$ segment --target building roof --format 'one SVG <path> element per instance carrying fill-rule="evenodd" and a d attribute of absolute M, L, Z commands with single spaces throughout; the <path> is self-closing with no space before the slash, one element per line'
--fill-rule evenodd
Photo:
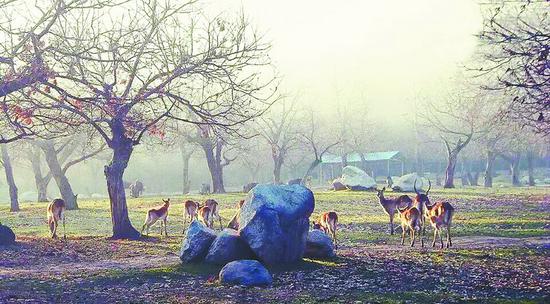
<path fill-rule="evenodd" d="M 400 151 L 382 151 L 384 152 L 379 152 L 363 153 L 364 157 L 367 162 L 381 161 L 394 160 L 400 158 Z M 326 153 L 322 158 L 322 163 L 342 163 L 342 157 L 337 155 L 331 154 Z M 351 163 L 356 162 L 361 162 L 361 157 L 359 153 L 351 153 L 347 155 L 347 162 Z"/>

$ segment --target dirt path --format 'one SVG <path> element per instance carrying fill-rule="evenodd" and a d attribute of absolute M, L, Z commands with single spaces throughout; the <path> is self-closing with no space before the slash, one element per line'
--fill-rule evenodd
<path fill-rule="evenodd" d="M 91 274 L 109 270 L 139 270 L 171 266 L 179 262 L 178 256 L 174 254 L 158 256 L 147 255 L 138 257 L 124 258 L 113 260 L 104 260 L 93 262 L 70 262 L 58 264 L 35 265 L 18 267 L 0 267 L 0 279 L 8 278 L 37 277 L 67 275 L 83 273 Z M 453 240 L 453 249 L 483 249 L 517 247 L 535 247 L 550 248 L 550 237 L 509 238 L 498 237 L 472 236 L 470 237 L 458 237 Z M 414 248 L 391 245 L 373 245 L 364 247 L 365 250 L 396 251 L 409 250 L 419 250 L 419 243 Z M 439 250 L 438 248 L 432 249 L 428 241 L 427 246 L 425 250 Z"/>

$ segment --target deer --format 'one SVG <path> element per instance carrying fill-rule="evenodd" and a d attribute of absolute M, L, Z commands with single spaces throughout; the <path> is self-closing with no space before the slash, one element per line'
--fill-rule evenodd
<path fill-rule="evenodd" d="M 162 200 L 164 204 L 162 206 L 150 209 L 147 212 L 146 218 L 141 230 L 140 234 L 144 235 L 143 234 L 144 229 L 146 228 L 146 235 L 149 236 L 149 228 L 159 220 L 161 220 L 160 229 L 160 233 L 162 237 L 163 227 L 164 225 L 164 235 L 167 236 L 167 219 L 168 211 L 170 204 L 170 198 Z"/>
<path fill-rule="evenodd" d="M 183 209 L 184 220 L 183 233 L 185 233 L 185 229 L 187 222 L 187 218 L 189 217 L 191 223 L 194 219 L 198 219 L 198 217 L 199 203 L 191 200 L 188 200 L 184 202 L 184 211 Z"/>
<path fill-rule="evenodd" d="M 446 202 L 438 202 L 431 206 L 426 206 L 426 210 L 427 217 L 434 228 L 434 236 L 432 244 L 432 247 L 436 247 L 435 246 L 437 235 L 439 233 L 441 245 L 440 248 L 443 249 L 443 240 L 441 232 L 442 228 L 446 227 L 447 231 L 447 237 L 446 248 L 452 247 L 452 243 L 450 231 L 452 220 L 454 213 L 454 209 L 450 203 Z"/>
<path fill-rule="evenodd" d="M 212 221 L 217 218 L 219 221 L 220 225 L 220 229 L 223 229 L 222 219 L 219 213 L 218 203 L 213 199 L 207 199 L 204 204 L 204 206 L 206 206 L 210 208 L 211 214 L 210 212 L 211 221 Z"/>
<path fill-rule="evenodd" d="M 389 217 L 390 233 L 392 236 L 394 233 L 394 227 L 393 223 L 394 215 L 397 211 L 398 208 L 410 207 L 412 203 L 412 199 L 406 195 L 402 195 L 397 198 L 393 199 L 385 198 L 384 195 L 384 191 L 387 189 L 384 187 L 380 190 L 376 189 L 380 204 L 383 208 L 385 212 Z"/>
<path fill-rule="evenodd" d="M 420 232 L 422 223 L 421 222 L 422 215 L 419 210 L 415 207 L 407 207 L 409 208 L 398 209 L 399 214 L 401 222 L 402 232 L 402 238 L 401 245 L 404 245 L 405 236 L 408 229 L 411 240 L 410 246 L 413 247 L 415 242 L 416 236 L 416 231 Z"/>
<path fill-rule="evenodd" d="M 415 179 L 414 183 L 413 188 L 416 194 L 413 202 L 413 206 L 417 208 L 420 212 L 422 216 L 421 218 L 422 228 L 421 242 L 421 246 L 424 247 L 425 224 L 425 217 L 427 216 L 426 212 L 427 210 L 426 206 L 430 205 L 430 201 L 428 195 L 431 188 L 431 182 L 428 178 L 429 185 L 428 189 L 424 194 L 417 190 L 416 185 L 417 180 Z"/>
<path fill-rule="evenodd" d="M 331 212 L 326 212 L 322 213 L 320 217 L 320 221 L 318 222 L 313 221 L 313 229 L 317 229 L 321 230 L 326 234 L 330 236 L 337 250 L 337 242 L 336 233 L 337 229 L 338 217 L 337 213 L 333 211 L 329 211 Z"/>
<path fill-rule="evenodd" d="M 233 229 L 238 230 L 239 228 L 239 222 L 238 217 L 239 219 L 241 209 L 245 202 L 245 200 L 241 200 L 237 203 L 236 208 L 237 206 L 237 211 L 230 222 L 229 223 L 227 227 Z"/>
<path fill-rule="evenodd" d="M 50 232 L 52 240 L 57 238 L 57 230 L 59 221 L 62 220 L 63 230 L 63 237 L 66 241 L 65 220 L 65 214 L 66 208 L 64 199 L 53 199 L 53 201 L 47 205 L 47 219 Z"/>
<path fill-rule="evenodd" d="M 209 206 L 204 206 L 200 208 L 198 212 L 198 217 L 199 221 L 209 228 L 212 228 L 213 226 L 213 222 L 212 211 Z"/>

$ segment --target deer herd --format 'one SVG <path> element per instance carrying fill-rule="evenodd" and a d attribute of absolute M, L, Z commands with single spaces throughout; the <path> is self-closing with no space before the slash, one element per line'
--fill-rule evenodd
<path fill-rule="evenodd" d="M 400 243 L 404 245 L 406 234 L 410 235 L 410 246 L 413 247 L 419 234 L 422 248 L 424 245 L 424 238 L 427 220 L 433 228 L 434 232 L 432 247 L 435 247 L 438 233 L 440 242 L 440 248 L 444 248 L 442 229 L 446 229 L 446 247 L 449 248 L 452 244 L 450 231 L 454 209 L 449 202 L 436 202 L 432 204 L 428 196 L 431 186 L 431 180 L 427 191 L 422 193 L 416 189 L 416 179 L 414 185 L 415 196 L 412 200 L 407 194 L 394 198 L 388 198 L 384 196 L 385 187 L 380 190 L 376 189 L 380 205 L 389 218 L 390 234 L 394 235 L 394 217 L 397 213 L 401 223 L 402 234 Z M 187 223 L 196 219 L 209 228 L 214 228 L 214 220 L 219 220 L 220 229 L 223 229 L 222 219 L 219 213 L 219 203 L 213 199 L 206 199 L 203 204 L 189 199 L 183 203 L 184 233 Z M 145 221 L 141 229 L 141 235 L 145 230 L 147 236 L 151 226 L 160 220 L 160 234 L 167 236 L 167 218 L 170 205 L 170 199 L 163 199 L 163 205 L 147 210 Z M 65 229 L 65 202 L 61 199 L 55 199 L 47 206 L 47 219 L 51 237 L 57 239 L 57 230 L 60 220 L 63 225 L 63 237 L 66 238 Z M 336 234 L 338 223 L 338 214 L 333 211 L 321 213 L 319 221 L 312 221 L 313 229 L 319 229 L 328 235 L 337 249 L 337 242 Z M 227 226 L 231 228 L 239 228 L 236 215 Z M 237 215 L 246 201 L 242 200 L 237 203 Z"/>

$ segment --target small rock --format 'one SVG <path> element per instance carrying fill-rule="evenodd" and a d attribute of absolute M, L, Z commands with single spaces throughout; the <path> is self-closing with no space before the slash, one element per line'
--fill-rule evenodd
<path fill-rule="evenodd" d="M 314 229 L 308 233 L 305 251 L 304 256 L 310 258 L 332 258 L 336 256 L 334 252 L 333 244 L 331 238 L 322 231 L 317 229 Z"/>
<path fill-rule="evenodd" d="M 259 262 L 255 260 L 237 260 L 229 263 L 222 268 L 219 274 L 221 284 L 250 286 L 268 286 L 272 284 L 272 277 L 266 268 Z"/>
<path fill-rule="evenodd" d="M 212 243 L 208 251 L 205 261 L 209 263 L 224 265 L 232 261 L 246 259 L 250 259 L 254 257 L 254 255 L 252 251 L 245 241 L 241 238 L 236 230 L 232 229 L 224 229 Z"/>
<path fill-rule="evenodd" d="M 4 225 L 0 224 L 0 245 L 10 245 L 15 244 L 15 235 L 12 229 Z"/>

